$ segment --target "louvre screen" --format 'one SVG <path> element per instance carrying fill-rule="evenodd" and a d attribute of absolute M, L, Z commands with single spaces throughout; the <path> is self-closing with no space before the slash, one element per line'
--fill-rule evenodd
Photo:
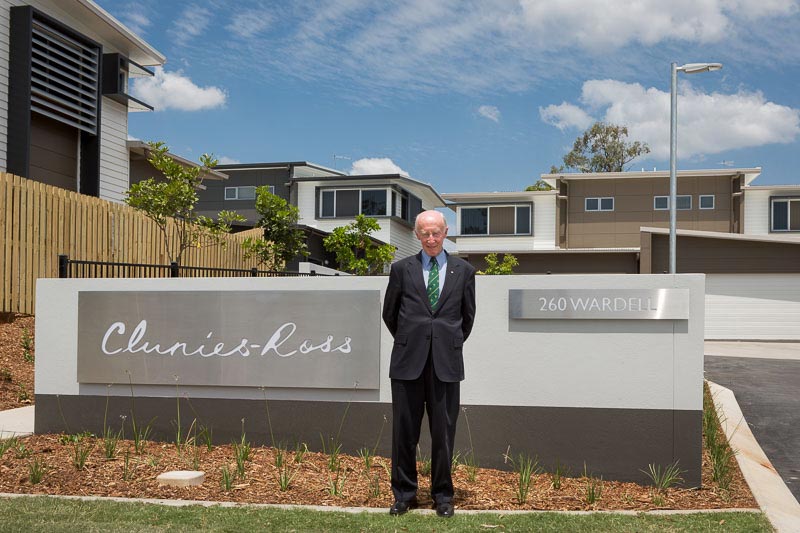
<path fill-rule="evenodd" d="M 31 110 L 58 121 L 94 135 L 97 133 L 99 66 L 100 50 L 60 30 L 47 20 L 34 13 L 32 29 L 31 88 Z"/>

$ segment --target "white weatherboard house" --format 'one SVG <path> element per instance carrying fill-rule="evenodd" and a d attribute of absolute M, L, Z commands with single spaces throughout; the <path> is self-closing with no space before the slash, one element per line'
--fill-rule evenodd
<path fill-rule="evenodd" d="M 128 112 L 153 109 L 128 94 L 128 77 L 153 75 L 146 67 L 162 65 L 166 58 L 91 0 L 0 0 L 0 170 L 33 180 L 113 201 L 121 201 L 129 185 Z"/>
<path fill-rule="evenodd" d="M 381 229 L 371 236 L 397 247 L 396 260 L 417 253 L 421 247 L 414 235 L 413 228 L 416 215 L 422 211 L 443 207 L 445 203 L 441 196 L 430 185 L 400 174 L 293 177 L 291 181 L 291 198 L 300 211 L 299 223 L 329 233 L 335 228 L 352 222 L 359 213 L 377 219 Z"/>

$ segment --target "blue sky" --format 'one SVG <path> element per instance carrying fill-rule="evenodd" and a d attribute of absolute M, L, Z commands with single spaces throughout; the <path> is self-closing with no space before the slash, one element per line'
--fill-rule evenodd
<path fill-rule="evenodd" d="M 95 0 L 169 59 L 154 78 L 135 81 L 132 92 L 157 108 L 155 112 L 130 114 L 130 135 L 145 140 L 164 140 L 175 153 L 196 160 L 202 152 L 212 152 L 224 162 L 309 161 L 355 174 L 399 170 L 444 192 L 519 190 L 534 182 L 569 150 L 575 138 L 596 119 L 627 125 L 631 138 L 649 143 L 652 153 L 632 163 L 631 170 L 668 169 L 670 63 L 723 62 L 721 72 L 679 76 L 679 169 L 762 166 L 763 174 L 754 184 L 800 184 L 800 7 L 798 0 L 482 0 L 332 1 L 247 0 Z"/>

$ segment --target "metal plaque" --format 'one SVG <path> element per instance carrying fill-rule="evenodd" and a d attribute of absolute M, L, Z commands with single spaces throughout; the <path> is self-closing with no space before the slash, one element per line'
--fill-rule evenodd
<path fill-rule="evenodd" d="M 89 383 L 118 383 L 269 387 L 336 388 L 378 389 L 380 362 L 380 290 L 330 291 L 279 291 L 80 291 L 78 301 L 78 381 Z"/>
<path fill-rule="evenodd" d="M 684 320 L 689 318 L 689 289 L 660 288 L 658 289 L 567 289 L 559 290 L 513 289 L 509 290 L 509 319 L 619 319 Z"/>

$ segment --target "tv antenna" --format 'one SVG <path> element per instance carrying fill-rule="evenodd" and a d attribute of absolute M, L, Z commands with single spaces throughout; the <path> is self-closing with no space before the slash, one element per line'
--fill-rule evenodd
<path fill-rule="evenodd" d="M 352 160 L 350 157 L 342 155 L 333 154 L 333 168 L 337 170 L 337 160 L 346 160 L 350 161 Z"/>

